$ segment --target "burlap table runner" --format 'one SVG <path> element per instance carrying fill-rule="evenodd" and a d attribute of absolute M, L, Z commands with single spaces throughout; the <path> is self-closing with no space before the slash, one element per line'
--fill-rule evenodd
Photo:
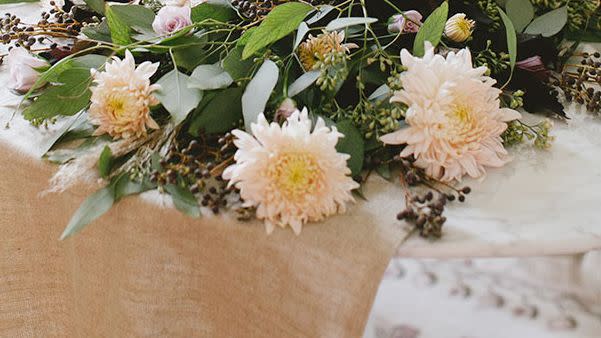
<path fill-rule="evenodd" d="M 125 199 L 100 220 L 69 240 L 60 243 L 58 238 L 70 217 L 92 188 L 82 186 L 63 194 L 40 197 L 40 191 L 46 188 L 54 167 L 16 152 L 0 143 L 0 304 L 0 337 L 46 337 L 50 336 L 93 337 L 156 336 L 189 337 L 360 337 L 383 272 L 402 235 L 402 231 L 392 218 L 399 201 L 377 200 L 377 189 L 386 189 L 387 183 L 375 184 L 371 189 L 379 210 L 371 210 L 368 203 L 358 203 L 348 215 L 336 217 L 323 224 L 307 226 L 298 238 L 290 231 L 277 231 L 268 237 L 261 223 L 242 224 L 220 217 L 193 220 L 171 209 L 162 209 L 136 198 Z"/>

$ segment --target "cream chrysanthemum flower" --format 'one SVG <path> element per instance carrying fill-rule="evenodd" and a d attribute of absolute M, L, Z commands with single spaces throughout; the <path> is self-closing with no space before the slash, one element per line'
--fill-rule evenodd
<path fill-rule="evenodd" d="M 424 168 L 430 176 L 446 181 L 459 180 L 466 174 L 475 178 L 485 175 L 485 167 L 501 167 L 509 161 L 500 136 L 507 128 L 506 122 L 520 118 L 520 114 L 512 109 L 500 108 L 499 96 L 502 91 L 492 86 L 497 82 L 485 75 L 486 67 L 473 68 L 470 51 L 465 48 L 456 54 L 452 52 L 447 55 L 446 59 L 440 55 L 435 55 L 433 47 L 427 42 L 425 56 L 421 58 L 413 57 L 406 49 L 401 52 L 402 63 L 408 70 L 400 75 L 404 90 L 396 91 L 391 101 L 404 103 L 409 106 L 406 117 L 407 127 L 382 137 L 382 141 L 387 144 L 407 144 L 401 153 L 402 157 L 413 155 L 418 166 Z"/>
<path fill-rule="evenodd" d="M 302 112 L 297 111 L 281 126 L 276 123 L 269 124 L 263 115 L 259 115 L 258 122 L 251 125 L 252 135 L 240 130 L 234 130 L 233 134 L 237 137 L 235 144 L 239 149 L 235 156 L 236 163 L 227 168 L 224 172 L 223 177 L 238 188 L 246 207 L 257 207 L 256 214 L 258 218 L 264 220 L 268 234 L 272 232 L 276 225 L 282 227 L 290 226 L 297 235 L 301 232 L 302 226 L 308 222 L 316 222 L 336 213 L 345 211 L 345 204 L 353 199 L 351 191 L 359 185 L 349 176 L 351 172 L 347 166 L 348 155 L 336 152 L 337 141 L 344 136 L 334 128 L 327 128 L 322 118 L 318 119 L 313 131 L 307 111 Z"/>
<path fill-rule="evenodd" d="M 159 127 L 150 114 L 150 107 L 159 103 L 156 97 L 152 95 L 153 91 L 160 89 L 159 85 L 150 85 L 150 78 L 158 68 L 158 63 L 144 62 L 136 68 L 135 61 L 131 53 L 127 49 L 123 60 L 114 57 L 112 63 L 107 63 L 103 72 L 92 70 L 95 86 L 91 87 L 92 94 L 89 112 L 90 120 L 93 124 L 98 126 L 94 134 L 99 135 L 107 133 L 114 138 L 126 138 L 139 137 L 146 134 L 146 128 L 158 129 Z"/>

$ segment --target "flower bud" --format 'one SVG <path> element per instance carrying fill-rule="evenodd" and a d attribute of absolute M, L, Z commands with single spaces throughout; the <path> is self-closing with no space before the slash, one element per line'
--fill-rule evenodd
<path fill-rule="evenodd" d="M 470 38 L 473 30 L 475 26 L 475 21 L 466 18 L 466 14 L 462 13 L 458 13 L 447 20 L 445 27 L 445 35 L 451 40 L 459 43 L 464 42 Z"/>
<path fill-rule="evenodd" d="M 6 62 L 8 66 L 10 76 L 8 84 L 9 88 L 21 93 L 24 93 L 30 90 L 38 79 L 40 75 L 39 69 L 49 66 L 48 62 L 33 55 L 23 47 L 13 47 L 10 51 L 6 58 Z"/>
<path fill-rule="evenodd" d="M 401 14 L 395 15 L 390 18 L 388 24 L 388 31 L 391 33 L 413 33 L 418 32 L 422 24 L 421 19 L 422 21 L 423 16 L 417 11 L 413 10 L 409 10 Z"/>

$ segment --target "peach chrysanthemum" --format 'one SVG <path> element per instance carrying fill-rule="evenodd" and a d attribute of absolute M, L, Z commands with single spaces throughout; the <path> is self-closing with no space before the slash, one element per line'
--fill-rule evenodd
<path fill-rule="evenodd" d="M 334 31 L 332 32 L 325 32 L 315 37 L 310 34 L 305 42 L 302 43 L 299 47 L 299 58 L 304 68 L 308 71 L 313 70 L 319 61 L 324 59 L 329 54 L 333 52 L 345 53 L 349 53 L 350 49 L 359 47 L 355 44 L 351 43 L 343 44 L 345 36 L 344 32 L 338 32 Z"/>
<path fill-rule="evenodd" d="M 91 87 L 92 94 L 89 112 L 90 120 L 93 124 L 98 126 L 94 134 L 99 135 L 107 133 L 114 138 L 124 138 L 139 137 L 146 134 L 146 128 L 158 129 L 159 127 L 150 115 L 150 107 L 159 103 L 156 97 L 152 96 L 153 91 L 160 89 L 159 85 L 150 85 L 150 78 L 158 68 L 158 63 L 144 62 L 136 68 L 135 61 L 131 53 L 126 49 L 124 60 L 114 57 L 112 62 L 105 65 L 105 71 L 101 72 L 92 69 L 95 86 Z"/>
<path fill-rule="evenodd" d="M 345 211 L 345 204 L 353 199 L 351 191 L 359 186 L 351 177 L 347 162 L 349 155 L 338 153 L 335 148 L 338 141 L 343 135 L 334 128 L 327 128 L 320 117 L 313 129 L 306 110 L 294 112 L 282 126 L 275 123 L 269 124 L 262 114 L 251 127 L 252 135 L 238 129 L 232 132 L 237 138 L 235 142 L 238 150 L 235 156 L 236 163 L 226 169 L 222 176 L 239 189 L 245 206 L 257 208 L 256 212 L 257 218 L 264 220 L 268 234 L 272 232 L 276 225 L 282 227 L 290 226 L 296 234 L 300 233 L 304 224 L 319 221 L 330 215 Z"/>
<path fill-rule="evenodd" d="M 387 144 L 407 144 L 401 153 L 402 157 L 413 155 L 418 166 L 424 168 L 430 176 L 446 181 L 459 180 L 466 174 L 475 178 L 485 175 L 485 167 L 500 167 L 510 161 L 500 136 L 507 128 L 506 122 L 520 118 L 520 114 L 514 110 L 500 107 L 499 95 L 502 91 L 492 86 L 497 82 L 485 75 L 486 67 L 473 68 L 470 51 L 466 48 L 456 53 L 450 52 L 445 59 L 442 55 L 435 55 L 433 47 L 427 42 L 425 56 L 421 58 L 413 57 L 406 49 L 401 52 L 402 63 L 408 69 L 401 74 L 402 90 L 395 92 L 391 101 L 404 103 L 409 107 L 406 116 L 407 127 L 382 137 L 382 141 Z"/>

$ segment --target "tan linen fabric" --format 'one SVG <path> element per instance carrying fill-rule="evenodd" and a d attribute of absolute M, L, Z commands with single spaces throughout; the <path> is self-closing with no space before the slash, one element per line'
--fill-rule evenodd
<path fill-rule="evenodd" d="M 400 201 L 377 200 L 378 194 L 371 194 L 382 209 L 373 211 L 372 203 L 357 203 L 347 215 L 335 217 L 324 224 L 307 226 L 300 236 L 281 230 L 268 237 L 261 223 L 242 224 L 219 217 L 194 220 L 169 209 L 161 209 L 138 198 L 127 198 L 102 218 L 71 239 L 61 242 L 57 240 L 71 215 L 92 189 L 83 186 L 63 194 L 40 197 L 39 193 L 46 188 L 54 167 L 19 154 L 0 143 L 0 337 L 125 337 L 144 336 L 199 337 L 360 337 L 382 274 L 403 234 L 392 218 Z"/>

